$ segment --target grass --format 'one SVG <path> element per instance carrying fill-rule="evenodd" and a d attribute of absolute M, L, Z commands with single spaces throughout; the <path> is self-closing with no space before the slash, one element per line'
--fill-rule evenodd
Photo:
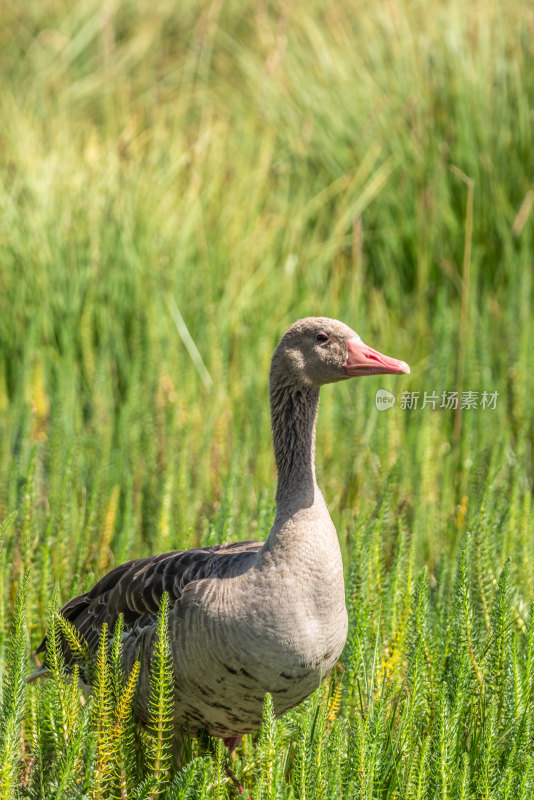
<path fill-rule="evenodd" d="M 1 530 L 0 661 L 2 665 L 0 798 L 109 797 L 223 798 L 235 794 L 226 779 L 221 745 L 190 742 L 190 763 L 180 772 L 168 770 L 162 685 L 155 685 L 154 736 L 141 735 L 130 723 L 131 685 L 116 663 L 101 662 L 99 690 L 85 705 L 58 659 L 53 681 L 25 686 L 31 653 L 58 603 L 83 590 L 116 563 L 153 552 L 268 535 L 273 513 L 274 475 L 267 400 L 268 365 L 274 345 L 286 326 L 301 315 L 324 314 L 346 320 L 371 345 L 411 363 L 409 378 L 376 378 L 323 389 L 318 432 L 318 476 L 338 530 L 346 565 L 350 634 L 340 667 L 317 694 L 280 721 L 274 721 L 267 697 L 263 731 L 245 741 L 236 770 L 255 798 L 529 798 L 534 792 L 534 543 L 531 508 L 534 414 L 532 301 L 534 16 L 529 4 L 514 0 L 474 4 L 391 0 L 385 4 L 189 2 L 31 0 L 1 10 L 0 221 L 0 510 Z M 498 391 L 496 410 L 401 409 L 401 392 Z M 395 407 L 378 413 L 374 399 L 378 387 L 397 394 Z"/>

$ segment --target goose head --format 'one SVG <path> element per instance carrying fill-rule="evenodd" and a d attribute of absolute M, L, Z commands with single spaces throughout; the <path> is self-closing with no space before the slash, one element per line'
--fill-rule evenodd
<path fill-rule="evenodd" d="M 365 344 L 354 330 L 340 321 L 324 317 L 309 317 L 296 321 L 284 334 L 274 354 L 271 369 L 271 385 L 290 385 L 304 389 L 317 389 L 322 385 L 360 376 L 391 374 L 406 374 L 410 372 L 410 368 L 405 362 L 383 354 Z"/>

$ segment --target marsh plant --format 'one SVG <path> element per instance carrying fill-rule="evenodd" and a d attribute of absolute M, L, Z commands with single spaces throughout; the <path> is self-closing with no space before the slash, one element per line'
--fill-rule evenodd
<path fill-rule="evenodd" d="M 412 368 L 402 392 L 499 392 L 495 408 L 376 407 L 376 391 L 401 392 L 387 376 L 323 391 L 317 436 L 319 480 L 338 531 L 346 569 L 349 639 L 340 663 L 316 694 L 278 721 L 266 696 L 262 730 L 244 739 L 234 769 L 254 799 L 532 798 L 534 791 L 534 542 L 531 505 L 534 376 L 532 314 L 534 19 L 532 8 L 518 0 L 471 5 L 400 0 L 363 6 L 354 2 L 261 3 L 169 2 L 30 0 L 1 9 L 0 286 L 0 798 L 222 798 L 238 796 L 224 769 L 227 756 L 221 741 L 189 738 L 183 768 L 176 768 L 169 709 L 172 682 L 165 604 L 161 610 L 151 682 L 150 721 L 141 729 L 132 717 L 139 668 L 126 675 L 121 665 L 121 625 L 103 632 L 98 653 L 84 655 L 84 643 L 57 613 L 62 602 L 86 589 L 117 563 L 148 554 L 233 540 L 267 538 L 273 514 L 275 478 L 269 424 L 267 373 L 273 346 L 291 321 L 314 313 L 342 319 L 385 352 L 397 352 Z M 64 669 L 62 637 L 78 652 L 95 679 L 89 697 L 79 690 L 79 672 Z M 45 627 L 49 632 L 50 679 L 26 684 Z"/>

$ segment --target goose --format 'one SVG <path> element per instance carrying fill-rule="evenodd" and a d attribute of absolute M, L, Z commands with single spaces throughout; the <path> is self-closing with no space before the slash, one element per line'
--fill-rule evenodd
<path fill-rule="evenodd" d="M 158 609 L 165 591 L 169 598 L 169 628 L 174 674 L 173 716 L 176 734 L 206 732 L 222 739 L 233 754 L 243 735 L 260 728 L 265 694 L 270 693 L 277 718 L 299 704 L 317 688 L 339 659 L 348 633 L 342 560 L 337 535 L 315 475 L 315 430 L 320 386 L 361 376 L 410 373 L 408 364 L 372 349 L 345 323 L 324 317 L 310 317 L 296 321 L 283 336 L 274 352 L 270 373 L 270 408 L 277 477 L 275 518 L 267 541 L 242 541 L 134 559 L 111 570 L 88 591 L 69 600 L 60 611 L 85 640 L 90 651 L 96 652 L 104 622 L 111 631 L 122 613 L 124 626 L 122 658 L 127 673 L 138 658 L 142 659 L 134 713 L 141 722 L 148 722 L 150 663 L 155 638 Z M 76 658 L 63 641 L 68 669 L 73 667 Z M 34 671 L 37 678 L 46 670 L 46 654 L 42 667 Z M 46 635 L 36 653 L 46 653 Z"/>

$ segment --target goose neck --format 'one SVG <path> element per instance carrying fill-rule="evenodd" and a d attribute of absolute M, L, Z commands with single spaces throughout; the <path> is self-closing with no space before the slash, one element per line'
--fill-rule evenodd
<path fill-rule="evenodd" d="M 273 441 L 278 477 L 276 500 L 278 510 L 282 507 L 291 507 L 296 511 L 314 504 L 317 493 L 317 487 L 315 473 L 315 429 L 320 390 L 289 386 L 279 386 L 273 385 L 270 392 Z"/>

